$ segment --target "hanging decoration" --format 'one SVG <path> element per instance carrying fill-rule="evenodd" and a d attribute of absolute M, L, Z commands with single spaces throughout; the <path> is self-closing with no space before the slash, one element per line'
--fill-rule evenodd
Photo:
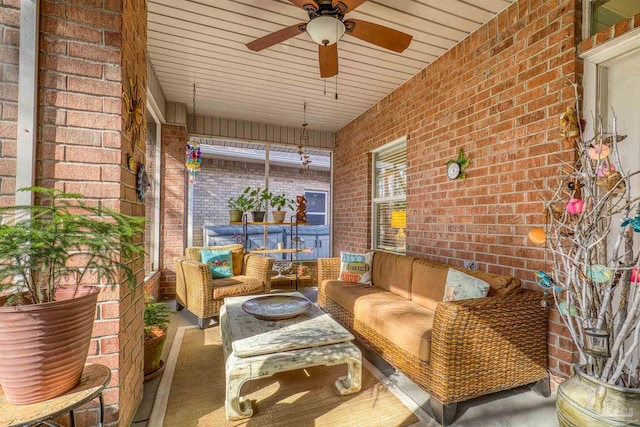
<path fill-rule="evenodd" d="M 189 183 L 193 184 L 197 175 L 200 170 L 201 164 L 201 151 L 199 146 L 197 143 L 187 144 L 185 167 L 187 167 L 189 174 Z"/>
<path fill-rule="evenodd" d="M 309 170 L 309 165 L 311 162 L 309 155 L 304 153 L 304 147 L 308 142 L 309 138 L 309 134 L 307 128 L 308 124 L 306 122 L 306 101 L 303 107 L 303 117 L 302 132 L 299 139 L 300 142 L 298 146 L 298 154 L 304 170 Z"/>
<path fill-rule="evenodd" d="M 142 94 L 142 89 L 139 87 L 137 77 L 134 84 L 133 79 L 129 78 L 129 87 L 125 89 L 122 95 L 125 126 L 125 133 L 130 136 L 132 152 L 139 145 L 140 139 L 140 135 L 143 134 L 142 129 L 144 122 L 144 100 Z"/>
<path fill-rule="evenodd" d="M 187 144 L 185 165 L 189 174 L 189 184 L 193 184 L 201 167 L 201 151 L 198 143 L 193 142 Z M 195 131 L 196 100 L 196 85 L 194 82 L 193 87 L 192 110 L 192 119 L 191 128 L 194 133 Z"/>

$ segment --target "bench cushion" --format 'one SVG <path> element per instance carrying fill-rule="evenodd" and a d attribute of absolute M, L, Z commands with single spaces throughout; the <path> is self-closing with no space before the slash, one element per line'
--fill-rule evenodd
<path fill-rule="evenodd" d="M 220 300 L 227 297 L 261 293 L 264 288 L 264 284 L 262 280 L 249 276 L 239 275 L 233 277 L 217 279 L 213 279 L 213 299 Z"/>
<path fill-rule="evenodd" d="M 331 300 L 353 314 L 356 319 L 386 338 L 395 345 L 412 354 L 421 360 L 428 361 L 430 353 L 431 334 L 434 312 L 424 308 L 406 299 L 374 286 L 368 286 L 334 280 L 325 280 L 321 285 L 320 292 L 324 293 Z"/>
<path fill-rule="evenodd" d="M 415 259 L 413 265 L 413 269 L 411 291 L 411 300 L 416 303 L 428 309 L 435 310 L 438 303 L 442 301 L 444 296 L 448 270 L 450 266 L 425 259 Z M 456 267 L 451 267 L 457 270 L 487 282 L 490 286 L 488 296 L 505 296 L 520 292 L 521 284 L 520 280 L 511 276 L 507 276 Z"/>
<path fill-rule="evenodd" d="M 414 258 L 406 256 L 379 251 L 374 252 L 372 280 L 373 285 L 400 296 L 406 299 L 410 298 L 411 289 L 412 265 Z"/>

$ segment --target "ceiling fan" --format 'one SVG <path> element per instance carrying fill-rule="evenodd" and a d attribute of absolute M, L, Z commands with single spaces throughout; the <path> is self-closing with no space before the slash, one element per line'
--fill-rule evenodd
<path fill-rule="evenodd" d="M 367 0 L 288 0 L 292 3 L 305 10 L 309 16 L 309 21 L 305 23 L 300 23 L 269 34 L 246 44 L 248 48 L 254 51 L 260 51 L 296 36 L 306 31 L 309 35 L 318 45 L 320 72 L 322 78 L 331 77 L 338 74 L 338 65 L 337 42 L 345 33 L 378 46 L 400 53 L 408 47 L 412 39 L 411 35 L 380 25 L 365 21 L 347 18 L 343 16 L 363 3 Z"/>

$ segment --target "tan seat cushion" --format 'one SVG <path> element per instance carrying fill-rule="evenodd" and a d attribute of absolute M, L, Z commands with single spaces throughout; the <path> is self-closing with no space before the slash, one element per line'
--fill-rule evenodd
<path fill-rule="evenodd" d="M 334 302 L 354 314 L 356 318 L 380 334 L 393 343 L 421 360 L 428 361 L 430 353 L 431 333 L 433 322 L 433 312 L 401 297 L 377 287 L 334 280 L 325 280 L 320 286 L 323 293 Z"/>
<path fill-rule="evenodd" d="M 428 362 L 430 357 L 430 349 L 434 315 L 434 311 L 425 308 L 403 298 L 388 292 L 358 298 L 355 308 L 355 317 L 364 324 L 378 333 L 395 345 L 423 361 Z"/>
<path fill-rule="evenodd" d="M 320 285 L 320 291 L 333 301 L 345 309 L 354 314 L 355 301 L 364 296 L 368 296 L 376 294 L 382 294 L 389 293 L 375 286 L 372 286 L 336 280 L 325 280 Z"/>
<path fill-rule="evenodd" d="M 213 298 L 216 300 L 220 300 L 226 297 L 254 294 L 262 292 L 264 288 L 264 284 L 262 280 L 247 276 L 239 275 L 233 277 L 217 279 L 213 279 Z"/>
<path fill-rule="evenodd" d="M 445 289 L 448 270 L 451 266 L 424 259 L 416 259 L 413 264 L 413 270 L 411 290 L 411 300 L 416 303 L 428 309 L 435 310 L 438 303 L 443 300 Z M 505 296 L 520 292 L 521 284 L 520 279 L 510 276 L 504 276 L 480 271 L 470 270 L 458 267 L 451 267 L 467 274 L 485 281 L 491 285 L 487 296 Z"/>
<path fill-rule="evenodd" d="M 414 258 L 406 256 L 379 251 L 374 252 L 372 280 L 373 285 L 374 285 L 406 299 L 410 298 L 411 289 L 412 265 Z"/>
<path fill-rule="evenodd" d="M 196 261 L 201 262 L 201 250 L 205 249 L 217 251 L 230 250 L 232 251 L 232 265 L 234 277 L 242 274 L 243 261 L 244 255 L 244 249 L 242 244 L 232 244 L 232 245 L 197 247 L 187 247 L 185 251 L 186 256 Z"/>

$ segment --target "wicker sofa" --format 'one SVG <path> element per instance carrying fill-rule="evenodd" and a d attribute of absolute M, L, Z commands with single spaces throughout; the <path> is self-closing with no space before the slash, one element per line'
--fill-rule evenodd
<path fill-rule="evenodd" d="M 432 261 L 376 251 L 373 257 L 372 286 L 339 281 L 340 258 L 318 259 L 318 304 L 392 365 L 430 393 L 431 406 L 435 419 L 443 425 L 451 423 L 455 417 L 456 403 L 479 396 L 536 382 L 534 389 L 547 396 L 550 394 L 547 367 L 547 322 L 548 310 L 542 302 L 543 294 L 535 291 L 522 291 L 519 279 L 444 265 Z M 491 286 L 488 297 L 467 300 L 442 302 L 448 268 L 453 268 L 487 281 Z"/>
<path fill-rule="evenodd" d="M 198 318 L 199 327 L 203 329 L 208 326 L 212 317 L 218 316 L 225 297 L 254 294 L 269 293 L 271 289 L 271 272 L 274 262 L 274 258 L 245 254 L 242 244 L 234 244 L 223 246 L 186 247 L 185 256 L 173 258 L 176 265 L 176 302 L 178 311 L 185 307 Z M 234 276 L 221 279 L 213 279 L 208 266 L 201 262 L 201 253 L 202 249 L 221 250 L 232 250 L 232 265 Z"/>

